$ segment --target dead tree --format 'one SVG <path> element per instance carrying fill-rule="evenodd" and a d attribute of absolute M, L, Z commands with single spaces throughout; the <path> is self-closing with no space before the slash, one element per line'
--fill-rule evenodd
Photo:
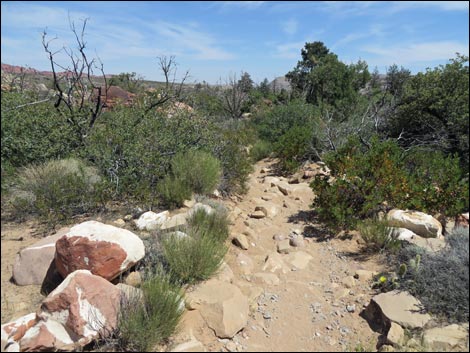
<path fill-rule="evenodd" d="M 230 117 L 234 119 L 239 119 L 242 115 L 242 109 L 248 98 L 248 94 L 242 89 L 237 80 L 235 75 L 231 75 L 226 83 L 226 87 L 221 91 L 222 99 L 222 105 L 224 110 L 228 115 Z"/>
<path fill-rule="evenodd" d="M 48 40 L 46 30 L 42 35 L 42 43 L 51 65 L 53 78 L 53 84 L 56 91 L 56 100 L 54 106 L 70 125 L 75 129 L 81 142 L 84 140 L 102 112 L 106 99 L 108 87 L 107 80 L 103 69 L 103 65 L 99 58 L 89 59 L 85 51 L 87 44 L 84 39 L 87 19 L 83 20 L 83 25 L 79 32 L 75 26 L 75 23 L 69 19 L 70 28 L 74 35 L 77 47 L 75 51 L 70 48 L 64 47 L 56 51 L 51 50 L 50 44 L 55 38 Z M 64 52 L 69 60 L 68 65 L 62 65 L 57 62 L 55 58 L 59 52 Z M 103 80 L 103 83 L 98 83 L 94 74 L 94 69 L 98 69 Z M 59 68 L 63 72 L 58 72 Z"/>
<path fill-rule="evenodd" d="M 163 56 L 158 58 L 160 68 L 165 78 L 164 86 L 159 89 L 156 94 L 149 95 L 146 104 L 145 113 L 149 112 L 157 107 L 169 102 L 174 102 L 180 99 L 184 83 L 189 77 L 189 71 L 186 71 L 179 83 L 176 82 L 177 66 L 174 55 L 169 57 Z"/>

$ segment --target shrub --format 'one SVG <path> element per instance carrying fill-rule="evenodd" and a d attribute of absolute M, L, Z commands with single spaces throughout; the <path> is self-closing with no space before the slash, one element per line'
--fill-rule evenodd
<path fill-rule="evenodd" d="M 295 126 L 303 127 L 304 129 L 309 130 L 313 125 L 315 113 L 315 108 L 311 105 L 295 101 L 294 101 L 286 105 L 282 105 L 276 106 L 271 110 L 265 113 L 260 114 L 253 119 L 253 123 L 258 133 L 259 138 L 272 143 L 277 143 L 278 139 Z"/>
<path fill-rule="evenodd" d="M 214 157 L 211 154 L 204 151 L 191 150 L 175 155 L 171 162 L 171 167 L 172 173 L 175 178 L 180 180 L 188 185 L 192 192 L 200 194 L 209 194 L 214 191 L 220 181 L 221 169 L 220 162 Z"/>
<path fill-rule="evenodd" d="M 192 283 L 210 278 L 218 269 L 224 257 L 227 250 L 226 246 L 215 239 L 207 232 L 197 232 L 189 231 L 187 237 L 182 238 L 172 235 L 167 236 L 163 241 L 163 249 L 165 258 L 169 266 L 170 273 L 174 276 L 175 280 L 185 283 Z"/>
<path fill-rule="evenodd" d="M 163 179 L 157 184 L 157 188 L 158 194 L 161 200 L 165 205 L 171 209 L 177 208 L 182 206 L 184 201 L 191 198 L 191 190 L 189 185 L 185 181 L 175 177 L 173 175 L 169 175 Z"/>
<path fill-rule="evenodd" d="M 219 188 L 220 191 L 226 194 L 235 193 L 244 193 L 247 191 L 246 184 L 249 174 L 253 169 L 248 152 L 245 147 L 249 141 L 248 137 L 245 134 L 242 126 L 239 131 L 229 127 L 223 128 L 217 131 L 211 143 L 213 154 L 220 160 L 223 171 Z"/>
<path fill-rule="evenodd" d="M 37 97 L 30 96 L 25 93 L 9 92 L 1 91 L 1 162 L 2 178 L 6 166 L 21 167 L 35 163 L 43 163 L 51 159 L 68 157 L 81 144 L 71 125 L 54 108 L 51 101 L 32 105 L 26 104 L 37 100 Z"/>
<path fill-rule="evenodd" d="M 211 124 L 196 115 L 189 117 L 183 113 L 174 115 L 170 118 L 155 112 L 144 113 L 141 109 L 134 107 L 117 107 L 112 112 L 108 112 L 100 117 L 87 141 L 87 147 L 82 154 L 94 162 L 107 179 L 113 192 L 114 198 L 133 198 L 138 201 L 145 202 L 150 206 L 158 203 L 158 194 L 157 184 L 171 172 L 171 163 L 172 157 L 191 148 L 201 148 L 210 138 Z"/>
<path fill-rule="evenodd" d="M 428 312 L 444 318 L 450 322 L 469 322 L 469 233 L 468 228 L 457 228 L 452 231 L 450 235 L 446 237 L 447 244 L 445 248 L 435 253 L 425 251 L 415 246 L 406 246 L 399 254 L 400 266 L 406 265 L 406 271 L 402 271 L 402 275 L 400 279 L 400 288 L 408 291 L 419 299 Z"/>
<path fill-rule="evenodd" d="M 464 210 L 468 210 L 469 204 L 468 193 L 469 195 L 468 182 L 468 178 L 464 178 L 464 172 L 460 166 L 459 157 L 450 155 L 445 156 L 441 151 L 418 150 L 413 150 L 405 157 L 404 161 L 406 170 L 409 174 L 410 192 L 410 196 L 407 207 L 411 209 L 418 209 L 424 212 L 434 213 L 439 212 L 448 216 L 456 216 Z"/>
<path fill-rule="evenodd" d="M 41 217 L 53 223 L 64 220 L 71 216 L 97 208 L 100 197 L 100 183 L 101 179 L 95 168 L 87 166 L 81 161 L 76 159 L 66 159 L 64 160 L 53 160 L 42 164 L 29 166 L 20 170 L 17 182 L 11 192 L 11 197 L 10 201 L 14 215 L 21 217 L 28 213 L 37 213 Z"/>
<path fill-rule="evenodd" d="M 377 250 L 382 251 L 386 249 L 394 252 L 398 250 L 401 245 L 401 241 L 391 236 L 391 230 L 387 221 L 385 220 L 368 219 L 364 221 L 359 223 L 358 228 L 362 238 L 366 242 L 367 247 L 373 250 Z"/>
<path fill-rule="evenodd" d="M 285 134 L 281 136 L 274 146 L 274 150 L 281 163 L 280 164 L 281 168 L 286 171 L 291 172 L 298 168 L 303 161 L 313 157 L 312 147 L 313 137 L 312 130 L 301 126 L 294 126 L 288 130 Z"/>
<path fill-rule="evenodd" d="M 252 161 L 256 162 L 262 159 L 269 157 L 272 152 L 273 148 L 272 144 L 270 142 L 263 140 L 258 140 L 252 147 L 250 150 L 250 156 L 252 160 Z"/>
<path fill-rule="evenodd" d="M 144 281 L 141 286 L 143 293 L 142 299 L 137 296 L 131 296 L 130 300 L 122 302 L 118 323 L 117 335 L 120 347 L 127 351 L 151 351 L 155 345 L 170 337 L 175 331 L 183 313 L 184 304 L 183 294 L 181 288 L 170 280 L 170 276 L 166 275 L 161 269 L 155 273 Z"/>
<path fill-rule="evenodd" d="M 412 155 L 407 156 L 394 141 L 383 141 L 373 138 L 370 147 L 366 147 L 355 139 L 351 139 L 346 146 L 325 156 L 325 160 L 331 170 L 331 174 L 335 179 L 333 183 L 320 176 L 316 177 L 311 186 L 316 195 L 314 202 L 321 220 L 334 228 L 354 227 L 359 220 L 374 217 L 380 210 L 385 211 L 389 208 L 416 209 L 430 213 L 442 212 L 450 216 L 463 211 L 468 207 L 468 186 L 463 179 L 463 174 L 456 159 L 442 157 L 442 155 L 433 155 L 438 159 L 432 162 L 428 158 L 414 159 Z"/>
<path fill-rule="evenodd" d="M 227 210 L 217 209 L 211 214 L 206 213 L 204 209 L 201 208 L 192 213 L 188 220 L 188 227 L 198 234 L 203 234 L 208 237 L 210 237 L 222 243 L 226 240 L 229 234 L 229 226 L 228 215 Z"/>
<path fill-rule="evenodd" d="M 180 281 L 184 283 L 192 283 L 210 278 L 216 272 L 224 258 L 227 248 L 224 243 L 228 236 L 228 222 L 227 213 L 217 208 L 213 213 L 208 215 L 203 208 L 195 211 L 189 219 L 186 231 L 187 237 L 182 238 L 170 233 L 162 240 L 163 253 L 170 272 L 176 281 Z"/>

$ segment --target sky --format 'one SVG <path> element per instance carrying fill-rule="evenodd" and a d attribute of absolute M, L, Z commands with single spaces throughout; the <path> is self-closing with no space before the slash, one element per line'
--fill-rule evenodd
<path fill-rule="evenodd" d="M 371 71 L 376 67 L 380 73 L 385 73 L 389 65 L 396 64 L 415 73 L 447 63 L 459 53 L 469 55 L 469 3 L 465 1 L 389 1 L 285 1 L 189 1 L 56 1 L 1 1 L 1 62 L 13 65 L 26 66 L 40 70 L 50 70 L 50 64 L 41 42 L 42 33 L 46 31 L 52 49 L 59 50 L 64 47 L 75 48 L 76 44 L 69 24 L 69 17 L 79 29 L 87 18 L 85 35 L 86 51 L 90 58 L 99 57 L 107 74 L 134 72 L 148 80 L 163 80 L 157 57 L 173 55 L 178 66 L 177 80 L 189 69 L 191 82 L 225 83 L 230 76 L 238 76 L 247 71 L 256 83 L 283 75 L 294 68 L 301 57 L 300 53 L 306 42 L 321 41 L 347 65 L 365 59 Z M 70 63 L 63 51 L 57 54 L 57 61 L 65 67 Z"/>

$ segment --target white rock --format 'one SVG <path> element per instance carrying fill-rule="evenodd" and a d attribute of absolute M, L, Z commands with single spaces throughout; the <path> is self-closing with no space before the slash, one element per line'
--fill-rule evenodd
<path fill-rule="evenodd" d="M 158 214 L 152 211 L 149 211 L 144 213 L 140 216 L 138 220 L 134 221 L 136 225 L 139 230 L 145 230 L 149 231 L 158 229 L 169 217 L 169 211 L 165 211 L 158 213 Z"/>

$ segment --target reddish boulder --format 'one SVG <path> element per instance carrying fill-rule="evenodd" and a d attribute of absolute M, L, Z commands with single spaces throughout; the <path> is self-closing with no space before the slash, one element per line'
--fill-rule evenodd
<path fill-rule="evenodd" d="M 2 353 L 8 346 L 17 344 L 17 343 L 24 335 L 29 329 L 37 323 L 37 318 L 35 313 L 32 313 L 19 318 L 14 321 L 1 325 L 1 349 Z"/>
<path fill-rule="evenodd" d="M 121 291 L 115 286 L 108 281 L 98 276 L 93 275 L 90 271 L 84 270 L 78 270 L 69 275 L 42 303 L 38 316 L 42 320 L 47 321 L 52 319 L 63 325 L 72 336 L 75 335 L 73 340 L 81 346 L 90 343 L 96 336 L 107 337 L 116 327 L 120 303 Z"/>
<path fill-rule="evenodd" d="M 98 275 L 110 281 L 131 267 L 143 258 L 145 254 L 145 248 L 141 239 L 133 233 L 127 230 L 98 222 L 94 221 L 88 221 L 72 227 L 69 232 L 56 242 L 55 263 L 58 271 L 64 278 L 71 273 L 81 269 L 90 270 L 93 274 Z"/>

